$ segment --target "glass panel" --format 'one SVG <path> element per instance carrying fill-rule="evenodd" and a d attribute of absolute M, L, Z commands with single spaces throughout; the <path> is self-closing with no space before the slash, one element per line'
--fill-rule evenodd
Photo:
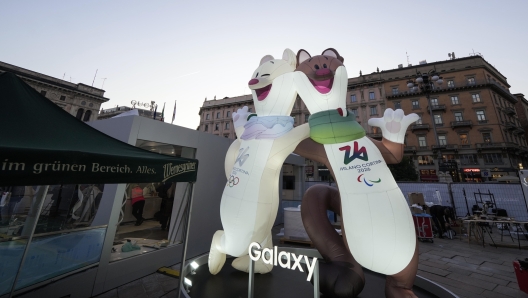
<path fill-rule="evenodd" d="M 152 183 L 133 183 L 127 184 L 121 212 L 110 259 L 111 262 L 164 248 L 179 241 L 177 233 L 173 232 L 183 213 L 183 206 L 180 208 L 187 183 L 168 183 L 154 182 Z M 144 149 L 162 154 L 180 157 L 194 158 L 196 150 L 192 148 L 144 140 L 137 140 L 136 146 Z"/>
<path fill-rule="evenodd" d="M 369 98 L 370 100 L 374 100 L 375 98 L 375 93 L 373 92 L 369 92 Z"/>
<path fill-rule="evenodd" d="M 463 121 L 463 117 L 461 112 L 456 112 L 455 115 L 455 121 Z"/>
<path fill-rule="evenodd" d="M 440 124 L 444 123 L 442 121 L 441 115 L 435 114 L 434 117 L 435 124 Z"/>
<path fill-rule="evenodd" d="M 16 289 L 20 289 L 28 286 L 66 273 L 98 262 L 100 257 L 106 232 L 106 227 L 96 229 L 79 231 L 74 231 L 67 234 L 63 233 L 41 237 L 36 235 L 30 245 L 26 258 L 16 285 Z"/>
<path fill-rule="evenodd" d="M 436 98 L 431 98 L 430 101 L 431 99 L 431 104 L 433 107 L 438 106 L 438 99 Z"/>
<path fill-rule="evenodd" d="M 447 136 L 440 135 L 442 136 L 438 136 L 439 141 L 439 145 L 445 145 L 447 144 L 446 137 Z"/>

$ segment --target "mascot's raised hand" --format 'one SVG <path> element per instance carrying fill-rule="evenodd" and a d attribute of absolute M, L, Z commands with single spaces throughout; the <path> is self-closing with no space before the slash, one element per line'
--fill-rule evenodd
<path fill-rule="evenodd" d="M 417 114 L 413 113 L 408 115 L 404 115 L 403 109 L 392 110 L 391 108 L 386 109 L 382 118 L 372 118 L 368 120 L 368 125 L 378 127 L 381 129 L 383 138 L 396 143 L 403 144 L 407 127 L 411 124 L 415 122 L 420 118 Z"/>
<path fill-rule="evenodd" d="M 247 117 L 252 113 L 248 112 L 248 108 L 249 107 L 245 106 L 242 108 L 238 108 L 237 112 L 233 112 L 232 115 L 235 131 L 239 138 L 242 134 L 244 130 L 244 126 L 247 122 Z"/>

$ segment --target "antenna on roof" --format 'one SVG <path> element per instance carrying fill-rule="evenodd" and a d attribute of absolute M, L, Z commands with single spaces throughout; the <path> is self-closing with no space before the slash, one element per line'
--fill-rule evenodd
<path fill-rule="evenodd" d="M 103 89 L 105 81 L 107 78 L 101 78 L 103 81 L 101 89 Z"/>
<path fill-rule="evenodd" d="M 96 72 L 92 83 L 92 87 L 93 87 L 93 83 L 94 84 L 97 73 L 98 69 L 96 69 Z"/>
<path fill-rule="evenodd" d="M 411 65 L 408 53 L 406 52 L 407 62 L 409 67 Z"/>
<path fill-rule="evenodd" d="M 65 72 L 62 79 L 64 80 L 65 74 Z"/>

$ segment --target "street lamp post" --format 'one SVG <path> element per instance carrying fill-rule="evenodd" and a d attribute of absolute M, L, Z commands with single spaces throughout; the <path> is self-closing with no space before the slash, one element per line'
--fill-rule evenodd
<path fill-rule="evenodd" d="M 420 91 L 424 93 L 427 99 L 429 112 L 431 117 L 434 135 L 437 146 L 438 164 L 439 168 L 437 169 L 440 170 L 440 165 L 442 162 L 441 146 L 439 140 L 436 128 L 436 125 L 432 109 L 432 103 L 431 105 L 430 95 L 433 90 L 435 90 L 436 84 L 440 85 L 443 83 L 443 79 L 437 73 L 434 68 L 426 73 L 416 72 L 416 78 L 408 80 L 407 86 L 411 92 L 415 92 Z"/>

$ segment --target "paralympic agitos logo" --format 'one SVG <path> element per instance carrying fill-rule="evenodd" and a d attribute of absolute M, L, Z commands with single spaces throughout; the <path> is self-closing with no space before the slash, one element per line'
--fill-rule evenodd
<path fill-rule="evenodd" d="M 362 160 L 364 161 L 368 161 L 368 156 L 366 148 L 364 147 L 359 148 L 359 144 L 356 140 L 354 143 L 354 152 L 352 156 L 350 156 L 351 148 L 351 146 L 345 146 L 338 149 L 341 151 L 345 151 L 344 160 L 344 164 L 347 165 L 355 159 L 357 158 Z"/>

